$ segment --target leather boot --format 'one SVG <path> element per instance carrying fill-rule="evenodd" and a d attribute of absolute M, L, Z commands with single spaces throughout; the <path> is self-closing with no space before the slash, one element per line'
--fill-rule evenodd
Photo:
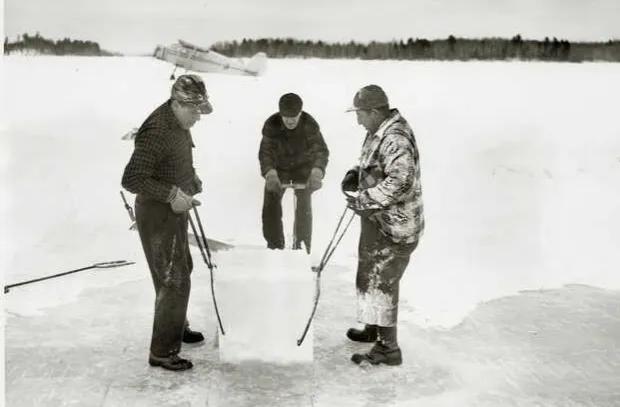
<path fill-rule="evenodd" d="M 200 342 L 204 340 L 204 335 L 200 332 L 191 330 L 187 324 L 184 329 L 182 341 L 185 343 L 195 343 Z"/>
<path fill-rule="evenodd" d="M 366 361 L 373 365 L 384 364 L 393 366 L 402 364 L 402 354 L 397 342 L 397 331 L 396 327 L 384 327 L 378 326 L 377 328 L 379 339 L 368 353 L 364 354 L 354 354 L 351 359 L 354 363 L 359 364 L 364 361 Z"/>
<path fill-rule="evenodd" d="M 168 370 L 177 371 L 181 371 L 190 369 L 194 366 L 190 360 L 182 358 L 177 355 L 171 355 L 167 357 L 160 357 L 156 356 L 151 353 L 149 357 L 149 364 L 152 366 L 158 366 Z"/>
<path fill-rule="evenodd" d="M 383 327 L 379 326 L 378 329 L 378 334 L 379 340 L 386 348 L 391 349 L 398 349 L 397 336 L 397 330 L 396 326 L 390 327 Z"/>
<path fill-rule="evenodd" d="M 376 342 L 372 349 L 367 354 L 353 354 L 351 359 L 354 363 L 359 364 L 365 361 L 373 365 L 384 364 L 393 366 L 402 364 L 402 356 L 400 348 L 390 349 L 380 342 Z"/>
<path fill-rule="evenodd" d="M 352 341 L 369 343 L 376 342 L 378 334 L 376 325 L 370 325 L 366 324 L 363 330 L 360 330 L 355 328 L 351 328 L 347 331 L 346 336 Z"/>

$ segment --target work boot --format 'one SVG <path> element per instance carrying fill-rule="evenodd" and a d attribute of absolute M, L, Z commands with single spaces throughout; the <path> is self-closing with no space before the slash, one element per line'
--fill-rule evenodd
<path fill-rule="evenodd" d="M 149 357 L 149 364 L 152 366 L 158 366 L 168 370 L 177 371 L 187 370 L 192 368 L 194 366 L 190 360 L 182 358 L 177 355 L 173 355 L 166 357 L 160 357 L 156 356 L 151 353 Z"/>
<path fill-rule="evenodd" d="M 393 366 L 402 364 L 402 354 L 397 342 L 397 330 L 396 326 L 389 327 L 375 326 L 378 338 L 379 339 L 368 353 L 364 354 L 354 354 L 351 359 L 354 363 L 359 364 L 363 361 L 366 361 L 371 364 L 375 365 L 383 363 L 384 364 Z"/>
<path fill-rule="evenodd" d="M 346 332 L 346 336 L 352 341 L 369 343 L 375 342 L 377 339 L 378 333 L 376 325 L 372 325 L 366 324 L 363 330 L 360 330 L 355 328 L 351 328 Z"/>
<path fill-rule="evenodd" d="M 378 326 L 378 335 L 379 341 L 389 349 L 393 349 L 398 348 L 397 339 L 397 326 L 386 327 L 382 326 Z"/>
<path fill-rule="evenodd" d="M 390 348 L 382 343 L 380 342 L 376 342 L 369 352 L 365 354 L 353 354 L 351 359 L 355 364 L 360 364 L 365 361 L 373 365 L 384 364 L 391 366 L 402 365 L 402 355 L 399 347 L 394 348 Z"/>
<path fill-rule="evenodd" d="M 204 335 L 200 332 L 191 330 L 188 325 L 184 329 L 182 341 L 185 343 L 195 343 L 200 342 L 204 340 Z"/>

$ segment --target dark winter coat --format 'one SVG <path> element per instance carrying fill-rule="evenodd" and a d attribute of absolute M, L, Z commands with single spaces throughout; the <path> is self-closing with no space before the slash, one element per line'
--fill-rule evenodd
<path fill-rule="evenodd" d="M 183 129 L 174 115 L 171 106 L 172 101 L 168 100 L 154 111 L 145 121 L 140 128 L 135 138 L 135 149 L 125 169 L 122 179 L 122 186 L 129 191 L 157 201 L 166 202 L 170 200 L 173 186 L 177 186 L 187 193 L 192 195 L 198 192 L 195 183 L 195 171 L 193 165 L 192 150 L 193 144 L 189 130 Z"/>
<path fill-rule="evenodd" d="M 266 120 L 262 130 L 262 138 L 259 151 L 259 158 L 262 176 L 271 169 L 275 169 L 279 172 L 296 172 L 302 170 L 309 172 L 312 168 L 320 168 L 324 173 L 328 162 L 329 152 L 322 135 L 318 124 L 310 114 L 302 112 L 297 127 L 292 130 L 286 128 L 279 113 L 275 113 Z"/>

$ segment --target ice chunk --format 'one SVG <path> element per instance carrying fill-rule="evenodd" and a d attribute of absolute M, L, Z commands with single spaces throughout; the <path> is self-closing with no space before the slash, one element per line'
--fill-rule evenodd
<path fill-rule="evenodd" d="M 216 273 L 215 285 L 218 304 L 224 326 L 225 334 L 219 336 L 220 361 L 235 363 L 252 360 L 277 363 L 308 362 L 313 360 L 313 334 L 311 326 L 301 346 L 297 346 L 297 341 L 304 328 L 312 308 L 314 293 L 314 283 L 315 273 L 311 271 L 310 257 L 302 250 L 235 249 L 227 252 L 218 253 L 217 262 L 219 266 Z"/>

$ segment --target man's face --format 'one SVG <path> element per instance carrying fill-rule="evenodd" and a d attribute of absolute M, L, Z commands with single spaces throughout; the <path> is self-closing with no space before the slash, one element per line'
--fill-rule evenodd
<path fill-rule="evenodd" d="M 357 123 L 365 128 L 368 132 L 372 132 L 376 131 L 376 112 L 373 110 L 356 110 Z"/>
<path fill-rule="evenodd" d="M 290 130 L 292 130 L 296 128 L 299 122 L 301 114 L 301 112 L 294 116 L 291 117 L 287 116 L 281 116 L 283 122 L 285 127 Z"/>
<path fill-rule="evenodd" d="M 182 103 L 177 102 L 175 112 L 180 124 L 182 128 L 187 129 L 187 130 L 194 126 L 195 123 L 200 120 L 201 114 L 198 106 L 192 104 Z"/>

